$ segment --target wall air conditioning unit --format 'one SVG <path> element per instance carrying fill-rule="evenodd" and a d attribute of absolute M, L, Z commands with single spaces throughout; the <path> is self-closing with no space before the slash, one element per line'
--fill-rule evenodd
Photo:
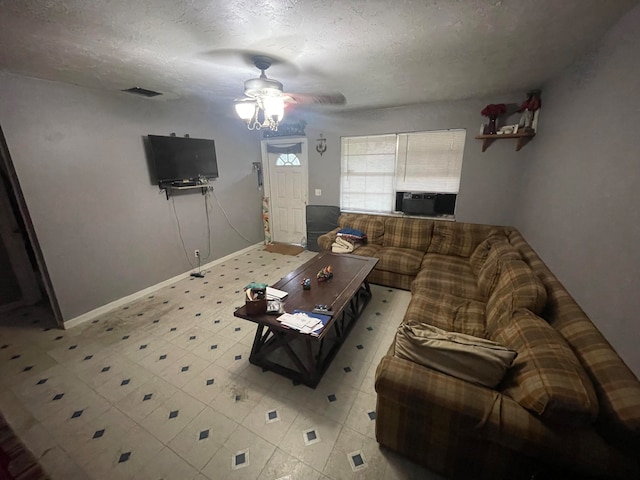
<path fill-rule="evenodd" d="M 455 210 L 456 194 L 429 193 L 421 192 L 396 192 L 396 211 L 401 212 L 407 215 L 432 216 L 453 215 Z"/>

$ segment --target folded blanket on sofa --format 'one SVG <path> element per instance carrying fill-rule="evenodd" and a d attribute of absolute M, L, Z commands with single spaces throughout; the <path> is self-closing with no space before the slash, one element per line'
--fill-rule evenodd
<path fill-rule="evenodd" d="M 336 237 L 335 241 L 332 245 L 332 253 L 351 253 L 355 249 L 354 245 L 345 239 L 341 237 Z"/>
<path fill-rule="evenodd" d="M 354 243 L 366 243 L 367 239 L 366 233 L 360 230 L 352 228 L 341 228 L 337 233 L 337 237 L 341 237 Z"/>

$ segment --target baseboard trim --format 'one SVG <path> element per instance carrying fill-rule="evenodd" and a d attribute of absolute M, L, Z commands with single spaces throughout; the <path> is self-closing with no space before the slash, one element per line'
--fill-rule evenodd
<path fill-rule="evenodd" d="M 64 322 L 64 330 L 72 328 L 92 320 L 115 309 L 123 306 L 142 297 L 146 296 L 160 289 L 189 277 L 192 272 L 191 270 L 132 294 L 109 303 Z M 246 253 L 264 245 L 264 241 L 215 260 L 205 265 L 201 266 L 201 270 L 207 270 L 232 258 L 238 255 Z"/>

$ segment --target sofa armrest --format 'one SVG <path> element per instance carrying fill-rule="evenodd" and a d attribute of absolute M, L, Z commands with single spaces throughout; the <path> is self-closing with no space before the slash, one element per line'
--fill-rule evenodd
<path fill-rule="evenodd" d="M 394 356 L 392 348 L 379 364 L 376 373 L 375 387 L 378 397 L 376 415 L 376 438 L 380 443 L 400 452 L 406 453 L 416 449 L 416 445 L 429 445 L 443 457 L 454 455 L 465 437 L 475 444 L 485 442 L 501 446 L 506 454 L 516 452 L 588 474 L 602 475 L 609 474 L 617 478 L 638 478 L 640 466 L 635 457 L 617 448 L 613 448 L 590 427 L 572 428 L 550 424 L 530 413 L 511 398 L 496 391 L 461 380 Z"/>
<path fill-rule="evenodd" d="M 317 242 L 321 250 L 326 250 L 331 251 L 332 245 L 336 238 L 337 234 L 341 227 L 337 227 L 337 228 L 318 237 Z"/>
<path fill-rule="evenodd" d="M 499 392 L 461 380 L 422 366 L 407 360 L 390 355 L 386 355 L 377 366 L 375 388 L 377 393 L 397 403 L 413 408 L 423 409 L 434 408 L 448 413 L 451 417 L 456 416 L 456 425 L 472 429 L 482 427 L 490 416 L 496 403 L 500 401 L 501 396 Z"/>

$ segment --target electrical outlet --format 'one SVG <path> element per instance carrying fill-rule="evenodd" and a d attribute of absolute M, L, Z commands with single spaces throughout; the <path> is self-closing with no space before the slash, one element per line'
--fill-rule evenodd
<path fill-rule="evenodd" d="M 195 257 L 198 258 L 200 257 L 200 253 L 199 249 L 195 249 L 194 252 Z"/>
<path fill-rule="evenodd" d="M 320 189 L 315 189 L 315 196 L 321 196 L 322 194 L 322 190 Z"/>

